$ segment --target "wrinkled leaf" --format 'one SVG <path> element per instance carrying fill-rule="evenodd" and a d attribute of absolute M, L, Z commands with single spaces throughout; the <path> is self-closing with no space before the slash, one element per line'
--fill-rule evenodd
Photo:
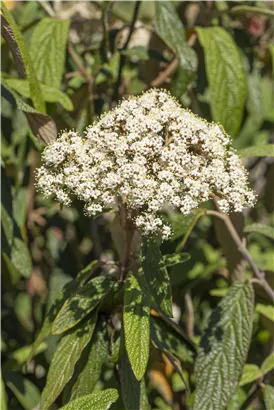
<path fill-rule="evenodd" d="M 61 339 L 55 352 L 48 371 L 46 385 L 42 393 L 40 406 L 40 410 L 47 410 L 50 405 L 55 401 L 73 375 L 75 366 L 80 357 L 82 352 L 91 339 L 97 320 L 97 310 L 92 315 L 86 318 L 85 322 L 80 324 L 75 328 L 71 330 L 65 335 Z"/>
<path fill-rule="evenodd" d="M 40 85 L 44 100 L 52 103 L 57 102 L 61 104 L 65 110 L 69 111 L 73 111 L 73 105 L 71 99 L 64 93 L 58 89 L 52 86 L 40 83 Z M 29 84 L 27 80 L 15 79 L 11 78 L 7 78 L 5 81 L 7 85 L 13 89 L 18 93 L 24 97 L 30 98 L 30 93 Z"/>
<path fill-rule="evenodd" d="M 238 49 L 234 41 L 228 32 L 224 29 L 220 27 L 211 27 L 209 28 L 197 28 L 199 40 L 204 50 L 207 76 L 209 85 L 210 97 L 210 104 L 213 120 L 222 124 L 227 133 L 234 137 L 237 135 L 242 122 L 244 107 L 244 103 L 246 96 L 247 88 L 244 68 L 242 58 Z"/>
<path fill-rule="evenodd" d="M 161 1 L 155 3 L 156 10 L 155 25 L 156 31 L 158 35 L 174 52 L 178 56 L 180 61 L 180 65 L 185 69 L 191 71 L 195 71 L 196 67 L 196 55 L 194 51 L 187 43 L 185 37 L 185 32 L 183 24 L 179 17 L 175 8 L 172 2 L 159 2 Z"/>
<path fill-rule="evenodd" d="M 102 391 L 101 391 L 81 397 L 72 401 L 72 402 L 60 408 L 60 410 L 108 410 L 111 404 L 118 400 L 118 394 L 116 389 L 107 389 Z"/>
<path fill-rule="evenodd" d="M 137 380 L 141 380 L 146 370 L 149 354 L 150 330 L 149 315 L 150 317 L 150 298 L 141 287 L 137 279 L 133 274 L 127 277 L 124 299 L 124 309 L 123 320 L 125 340 L 125 344 L 129 360 L 134 374 Z"/>
<path fill-rule="evenodd" d="M 18 238 L 15 237 L 13 243 L 11 251 L 11 261 L 15 268 L 19 271 L 21 275 L 27 278 L 31 277 L 32 269 L 32 263 L 31 258 L 28 247 L 22 239 Z"/>
<path fill-rule="evenodd" d="M 53 323 L 52 332 L 54 334 L 60 334 L 72 328 L 89 314 L 101 301 L 111 289 L 114 283 L 111 277 L 102 275 L 95 278 L 75 292 L 64 304 L 62 307 Z"/>
<path fill-rule="evenodd" d="M 214 310 L 209 320 L 208 326 L 202 337 L 195 365 L 196 383 L 196 392 L 194 402 L 193 410 L 221 410 L 225 409 L 232 395 L 236 388 L 248 350 L 251 338 L 253 317 L 253 291 L 251 285 L 247 282 L 235 282 L 230 288 L 227 294 Z"/>
<path fill-rule="evenodd" d="M 273 410 L 274 396 L 274 387 L 269 385 L 266 385 L 263 389 L 263 393 L 264 401 L 266 408 L 266 410 Z"/>
<path fill-rule="evenodd" d="M 64 68 L 66 47 L 69 25 L 70 24 L 69 20 L 61 20 L 49 17 L 46 17 L 39 22 L 36 26 L 31 37 L 30 50 L 33 66 L 37 74 L 38 79 L 43 83 L 54 87 L 59 88 L 61 83 Z"/>
<path fill-rule="evenodd" d="M 100 321 L 96 326 L 90 343 L 86 348 L 76 366 L 74 375 L 67 387 L 69 391 L 65 391 L 66 401 L 67 402 L 71 401 L 77 398 L 88 394 L 92 392 L 100 376 L 102 367 L 108 356 L 108 342 L 107 323 L 104 321 Z"/>
<path fill-rule="evenodd" d="M 259 157 L 270 156 L 274 156 L 274 144 L 268 144 L 264 145 L 257 145 L 245 148 L 242 149 L 238 151 L 239 155 L 240 155 L 243 157 Z"/>
<path fill-rule="evenodd" d="M 141 262 L 145 281 L 148 287 L 148 291 L 150 292 L 156 303 L 165 314 L 172 317 L 172 298 L 170 280 L 167 270 L 163 263 L 162 255 L 158 245 L 155 239 L 151 238 L 150 239 L 144 238 L 142 245 L 142 249 Z"/>

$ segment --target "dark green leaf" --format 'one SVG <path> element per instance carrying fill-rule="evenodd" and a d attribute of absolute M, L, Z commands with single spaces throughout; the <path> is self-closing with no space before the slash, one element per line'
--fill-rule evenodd
<path fill-rule="evenodd" d="M 71 99 L 64 93 L 58 89 L 52 86 L 40 83 L 41 91 L 43 95 L 44 101 L 53 103 L 57 102 L 61 104 L 65 110 L 69 111 L 73 111 L 73 105 Z M 27 80 L 15 79 L 11 78 L 7 78 L 5 81 L 7 85 L 13 89 L 18 93 L 24 97 L 30 98 L 30 93 L 29 84 Z"/>
<path fill-rule="evenodd" d="M 173 253 L 175 254 L 165 255 L 163 257 L 163 262 L 166 267 L 169 267 L 174 266 L 178 264 L 181 264 L 189 260 L 190 258 L 190 254 L 188 253 Z"/>
<path fill-rule="evenodd" d="M 163 263 L 162 255 L 158 244 L 155 239 L 151 238 L 149 239 L 143 238 L 142 249 L 141 262 L 145 281 L 148 287 L 148 291 L 150 292 L 156 303 L 165 314 L 172 317 L 172 296 L 171 292 L 170 279 L 167 270 Z"/>
<path fill-rule="evenodd" d="M 7 405 L 7 399 L 6 394 L 5 387 L 2 376 L 2 372 L 1 374 L 1 398 L 0 402 L 1 406 L 1 410 L 8 410 Z"/>
<path fill-rule="evenodd" d="M 196 55 L 194 51 L 187 43 L 185 37 L 185 32 L 183 24 L 178 15 L 174 6 L 171 2 L 165 2 L 155 2 L 156 10 L 155 27 L 158 35 L 178 56 L 180 61 L 180 65 L 185 69 L 191 71 L 195 71 L 196 67 Z"/>
<path fill-rule="evenodd" d="M 137 279 L 134 275 L 129 275 L 127 278 L 124 299 L 124 309 L 123 320 L 125 340 L 125 344 L 129 360 L 134 374 L 137 380 L 141 380 L 146 370 L 149 354 L 150 330 L 149 318 L 150 314 L 150 298 L 143 289 L 142 290 Z"/>
<path fill-rule="evenodd" d="M 27 246 L 23 240 L 15 237 L 13 243 L 11 251 L 11 261 L 15 268 L 19 271 L 21 275 L 27 278 L 29 278 L 32 272 L 32 263 L 30 254 Z"/>
<path fill-rule="evenodd" d="M 243 403 L 245 402 L 247 395 L 243 389 L 239 387 L 238 386 L 230 401 L 228 406 L 227 410 L 240 410 Z"/>
<path fill-rule="evenodd" d="M 7 9 L 3 2 L 1 4 L 2 15 L 1 22 L 2 22 L 1 31 L 3 36 L 9 45 L 11 51 L 13 55 L 16 66 L 18 73 L 21 78 L 27 78 L 29 82 L 30 92 L 34 107 L 39 111 L 43 113 L 45 112 L 45 105 L 42 96 L 40 87 L 36 75 L 34 67 L 25 45 L 24 39 L 16 24 L 16 23 L 10 12 Z"/>
<path fill-rule="evenodd" d="M 224 410 L 237 386 L 247 354 L 250 342 L 252 332 L 253 312 L 253 290 L 249 282 L 235 282 L 230 288 L 227 294 L 214 310 L 209 320 L 209 324 L 202 337 L 195 365 L 196 383 L 196 392 L 194 402 L 193 410 Z"/>
<path fill-rule="evenodd" d="M 56 88 L 60 87 L 63 74 L 65 59 L 65 54 L 70 20 L 61 20 L 49 17 L 46 17 L 37 24 L 33 32 L 30 45 L 31 57 L 33 61 L 33 65 L 39 80 L 43 83 Z"/>
<path fill-rule="evenodd" d="M 102 367 L 108 356 L 108 342 L 107 323 L 102 320 L 96 325 L 90 344 L 86 348 L 76 366 L 74 375 L 67 387 L 68 393 L 65 390 L 66 402 L 67 402 L 88 394 L 92 392 L 100 376 Z"/>
<path fill-rule="evenodd" d="M 239 155 L 241 155 L 243 157 L 253 157 L 274 156 L 274 144 L 267 144 L 265 145 L 257 145 L 241 149 L 240 151 L 239 149 Z"/>
<path fill-rule="evenodd" d="M 94 311 L 91 316 L 88 316 L 85 321 L 64 335 L 59 343 L 52 360 L 50 366 L 47 376 L 47 381 L 41 397 L 40 410 L 47 410 L 50 405 L 55 401 L 73 375 L 75 366 L 80 357 L 82 352 L 91 339 L 97 320 L 97 311 Z"/>
<path fill-rule="evenodd" d="M 210 103 L 213 120 L 222 124 L 227 133 L 234 137 L 236 136 L 242 122 L 244 106 L 244 102 L 246 97 L 247 88 L 244 68 L 242 58 L 238 49 L 234 41 L 228 32 L 220 27 L 212 27 L 208 28 L 197 28 L 198 37 L 204 49 L 207 75 L 209 85 L 210 97 Z"/>
<path fill-rule="evenodd" d="M 266 385 L 263 389 L 263 393 L 264 401 L 266 408 L 266 410 L 273 410 L 274 396 L 274 387 L 269 385 Z"/>
<path fill-rule="evenodd" d="M 196 73 L 185 69 L 182 67 L 180 65 L 172 77 L 171 82 L 171 92 L 176 98 L 180 98 L 187 90 L 188 85 L 192 83 L 195 79 L 196 77 Z"/>
<path fill-rule="evenodd" d="M 54 321 L 52 329 L 52 334 L 60 334 L 70 329 L 78 323 L 97 306 L 111 289 L 114 283 L 113 279 L 109 276 L 102 275 L 93 279 L 87 284 L 77 291 L 65 302 Z"/>
<path fill-rule="evenodd" d="M 22 406 L 26 410 L 32 410 L 39 404 L 40 398 L 40 394 L 39 390 L 31 381 L 17 373 L 5 372 L 4 375 L 7 386 L 11 389 L 18 401 Z"/>
<path fill-rule="evenodd" d="M 119 373 L 121 385 L 121 389 L 123 402 L 126 410 L 135 410 L 140 408 L 140 399 L 141 385 L 140 381 L 138 381 L 134 375 L 131 365 L 129 361 L 124 342 L 124 336 L 122 331 L 120 350 Z"/>
<path fill-rule="evenodd" d="M 185 340 L 181 337 L 174 331 L 168 327 L 166 323 L 164 323 L 161 319 L 151 316 L 151 339 L 155 347 L 160 350 L 164 352 L 170 352 L 174 354 L 184 362 L 188 362 L 193 363 L 193 354 L 191 350 L 186 346 Z"/>

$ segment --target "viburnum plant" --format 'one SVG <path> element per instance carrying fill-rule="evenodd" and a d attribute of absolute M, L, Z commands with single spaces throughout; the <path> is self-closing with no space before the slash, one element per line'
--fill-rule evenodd
<path fill-rule="evenodd" d="M 174 355 L 165 347 L 165 336 L 160 326 L 161 321 L 171 323 L 173 315 L 171 290 L 167 267 L 185 261 L 187 254 L 175 254 L 162 257 L 159 245 L 173 234 L 164 219 L 164 213 L 170 209 L 178 208 L 182 214 L 190 215 L 200 210 L 203 203 L 213 197 L 220 212 L 240 211 L 255 204 L 255 194 L 248 187 L 246 171 L 236 153 L 232 148 L 230 139 L 219 124 L 209 123 L 181 107 L 166 91 L 152 89 L 138 97 L 125 100 L 89 127 L 82 137 L 77 131 L 66 131 L 55 141 L 46 147 L 42 156 L 42 165 L 37 171 L 37 188 L 46 196 L 53 196 L 63 205 L 69 206 L 76 199 L 84 202 L 84 211 L 87 217 L 110 211 L 116 212 L 124 233 L 124 253 L 121 260 L 108 264 L 101 261 L 93 262 L 92 266 L 80 273 L 73 284 L 74 290 L 66 289 L 63 295 L 50 311 L 51 321 L 46 323 L 46 330 L 62 337 L 49 369 L 46 386 L 41 397 L 41 410 L 47 409 L 60 394 L 58 382 L 58 366 L 67 366 L 71 355 L 76 359 L 85 354 L 80 374 L 69 365 L 63 376 L 70 386 L 67 390 L 67 401 L 77 397 L 79 378 L 85 377 L 85 367 L 89 360 L 95 360 L 94 351 L 96 344 L 111 341 L 111 353 L 120 378 L 126 379 L 122 384 L 122 392 L 125 402 L 133 403 L 131 409 L 142 409 L 141 383 L 146 372 L 149 357 L 150 343 L 165 352 L 180 374 L 180 365 Z M 250 322 L 252 313 L 252 290 L 248 281 L 234 284 L 218 309 L 225 305 L 227 310 L 220 323 L 216 322 L 216 333 L 205 335 L 198 353 L 197 366 L 208 372 L 212 363 L 221 359 L 223 343 L 227 343 L 237 356 L 235 364 L 222 363 L 231 367 L 228 389 L 230 393 L 235 389 L 231 381 L 240 375 L 251 335 L 251 326 L 243 336 L 244 349 L 237 351 L 229 332 L 240 331 L 229 326 L 222 330 L 222 325 L 236 313 L 233 301 L 239 299 L 245 310 L 244 321 Z M 203 402 L 202 391 L 207 388 L 203 379 L 194 403 L 194 409 L 215 408 L 213 395 L 213 407 L 208 407 L 207 399 Z M 193 343 L 182 335 L 174 322 L 173 327 L 185 340 L 184 360 L 192 362 L 195 349 Z M 127 383 L 135 385 L 136 400 L 128 397 Z M 132 248 L 134 236 L 140 234 L 140 250 Z M 215 337 L 216 346 L 211 350 L 206 341 Z M 96 323 L 99 314 L 104 316 L 104 325 Z M 198 387 L 200 376 L 198 369 L 197 379 Z M 64 362 L 60 363 L 61 351 Z"/>
<path fill-rule="evenodd" d="M 273 338 L 273 230 L 270 226 L 273 215 L 273 80 L 273 12 L 266 2 L 168 1 L 127 2 L 113 1 L 51 1 L 7 2 L 1 2 L 2 62 L 2 143 L 1 162 L 3 186 L 2 204 L 2 349 L 1 410 L 267 410 L 274 409 L 273 371 L 274 367 Z"/>

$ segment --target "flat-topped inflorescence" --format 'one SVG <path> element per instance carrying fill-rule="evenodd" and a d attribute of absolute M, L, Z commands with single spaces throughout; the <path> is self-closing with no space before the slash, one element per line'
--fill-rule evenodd
<path fill-rule="evenodd" d="M 73 131 L 65 132 L 54 142 L 45 148 L 43 155 L 43 165 L 37 172 L 37 188 L 46 196 L 54 195 L 58 202 L 69 206 L 75 197 L 85 202 L 85 211 L 87 215 L 95 215 L 105 209 L 115 207 L 122 198 L 128 209 L 134 211 L 136 227 L 145 235 L 160 234 L 164 240 L 170 236 L 170 227 L 163 222 L 160 212 L 167 205 L 178 209 L 184 214 L 188 214 L 201 203 L 208 200 L 215 193 L 219 198 L 219 206 L 224 212 L 239 211 L 254 204 L 255 194 L 247 187 L 247 173 L 231 145 L 231 141 L 220 126 L 214 123 L 209 123 L 181 107 L 166 91 L 152 89 L 138 97 L 133 97 L 123 101 L 120 105 L 100 118 L 96 123 L 89 127 L 83 137 Z"/>

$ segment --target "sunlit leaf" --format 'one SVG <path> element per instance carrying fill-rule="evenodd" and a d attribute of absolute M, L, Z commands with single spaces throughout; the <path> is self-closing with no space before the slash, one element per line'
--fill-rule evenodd
<path fill-rule="evenodd" d="M 207 76 L 209 85 L 210 97 L 210 104 L 213 120 L 222 124 L 227 133 L 234 137 L 236 136 L 242 122 L 244 107 L 244 103 L 246 96 L 247 89 L 244 66 L 240 53 L 234 41 L 228 32 L 221 27 L 210 27 L 208 28 L 197 28 L 198 37 L 204 49 Z"/>
<path fill-rule="evenodd" d="M 50 405 L 55 401 L 73 375 L 75 366 L 80 357 L 82 352 L 91 339 L 96 324 L 97 316 L 97 310 L 92 315 L 86 318 L 85 322 L 80 324 L 62 337 L 55 352 L 48 371 L 46 385 L 42 393 L 40 405 L 40 410 L 47 410 Z"/>
<path fill-rule="evenodd" d="M 266 410 L 273 410 L 274 396 L 274 387 L 269 385 L 266 385 L 263 389 L 263 393 L 264 401 L 266 408 Z"/>
<path fill-rule="evenodd" d="M 74 400 L 70 403 L 60 408 L 60 410 L 108 410 L 111 404 L 115 402 L 118 398 L 118 394 L 116 389 L 107 389 L 102 391 L 101 391 L 78 398 Z"/>
<path fill-rule="evenodd" d="M 272 352 L 263 362 L 261 366 L 261 370 L 263 374 L 265 374 L 269 372 L 274 369 L 274 352 Z"/>
<path fill-rule="evenodd" d="M 40 392 L 37 386 L 34 385 L 31 381 L 17 373 L 5 372 L 4 376 L 5 376 L 6 385 L 11 389 L 18 401 L 22 406 L 26 410 L 32 410 L 38 405 L 40 398 Z"/>
<path fill-rule="evenodd" d="M 64 20 L 48 17 L 44 17 L 36 26 L 31 37 L 30 50 L 31 57 L 33 62 L 33 66 L 37 74 L 38 79 L 43 83 L 54 87 L 59 88 L 60 86 L 63 74 L 65 59 L 65 53 L 69 27 L 69 20 Z"/>
<path fill-rule="evenodd" d="M 225 409 L 232 395 L 236 388 L 241 375 L 242 369 L 248 350 L 251 338 L 253 317 L 253 291 L 251 285 L 247 282 L 235 282 L 230 288 L 227 294 L 214 310 L 209 320 L 208 326 L 202 337 L 195 365 L 196 383 L 196 389 L 193 410 L 221 410 Z"/>
<path fill-rule="evenodd" d="M 149 356 L 150 328 L 149 318 L 150 314 L 150 303 L 151 303 L 149 295 L 142 289 L 137 279 L 134 275 L 127 276 L 124 300 L 124 309 L 123 320 L 125 340 L 125 344 L 128 356 L 132 369 L 137 380 L 141 379 L 145 373 Z"/>
<path fill-rule="evenodd" d="M 267 144 L 265 145 L 261 144 L 263 145 L 258 145 L 252 146 L 239 150 L 239 154 L 243 157 L 257 157 L 270 156 L 274 156 L 274 144 Z"/>
<path fill-rule="evenodd" d="M 273 322 L 274 322 L 274 306 L 272 305 L 266 305 L 258 303 L 257 305 L 256 303 L 256 311 Z"/>
<path fill-rule="evenodd" d="M 88 394 L 92 392 L 100 376 L 102 367 L 108 356 L 108 342 L 107 323 L 102 320 L 96 325 L 91 341 L 82 354 L 75 368 L 74 376 L 66 387 L 69 388 L 65 390 L 66 402 L 72 401 L 77 398 Z"/>
<path fill-rule="evenodd" d="M 243 386 L 254 381 L 258 379 L 262 376 L 262 373 L 260 369 L 257 365 L 253 364 L 245 364 L 243 370 L 242 376 L 240 382 L 239 381 L 239 386 Z"/>

